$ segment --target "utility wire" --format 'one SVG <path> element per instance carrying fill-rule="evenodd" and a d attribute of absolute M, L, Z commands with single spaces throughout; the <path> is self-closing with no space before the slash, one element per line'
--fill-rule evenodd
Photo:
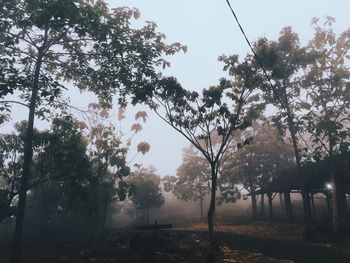
<path fill-rule="evenodd" d="M 226 2 L 230 9 L 232 14 L 240 29 L 240 30 L 244 37 L 254 56 L 258 62 L 259 65 L 262 70 L 264 75 L 268 81 L 269 85 L 284 111 L 288 112 L 285 105 L 284 104 L 284 100 L 279 96 L 277 91 L 270 78 L 262 62 L 257 54 L 254 49 L 245 32 L 239 21 L 237 16 L 232 7 L 229 1 L 230 0 L 226 0 Z M 297 130 L 293 121 L 292 123 L 293 127 L 291 128 L 295 129 L 304 142 L 305 142 L 304 138 L 303 137 L 298 129 Z M 309 150 L 311 150 L 308 145 L 309 144 L 305 144 Z"/>
<path fill-rule="evenodd" d="M 258 62 L 262 70 L 264 75 L 268 81 L 270 86 L 276 97 L 280 102 L 283 109 L 286 110 L 282 100 L 278 95 L 276 89 L 272 83 L 271 79 L 267 73 L 267 72 L 262 62 L 252 46 L 251 43 L 248 38 L 235 13 L 229 1 L 230 0 L 226 0 L 226 2 L 230 9 L 240 29 L 240 30 L 244 37 L 247 43 L 254 55 L 254 56 Z"/>

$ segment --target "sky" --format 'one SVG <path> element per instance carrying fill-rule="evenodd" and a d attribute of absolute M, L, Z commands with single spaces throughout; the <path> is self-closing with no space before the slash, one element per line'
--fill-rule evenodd
<path fill-rule="evenodd" d="M 137 22 L 136 26 L 141 24 L 145 21 L 154 21 L 158 26 L 158 31 L 166 34 L 168 43 L 177 42 L 187 45 L 189 51 L 185 54 L 181 53 L 167 59 L 171 62 L 171 68 L 166 70 L 163 74 L 175 76 L 184 88 L 199 91 L 208 86 L 217 84 L 219 79 L 223 76 L 222 65 L 217 59 L 222 54 L 230 55 L 237 54 L 242 58 L 246 55 L 249 49 L 230 12 L 225 0 L 178 0 L 174 1 L 164 0 L 107 0 L 110 7 L 126 6 L 138 8 L 142 16 Z M 281 29 L 286 26 L 292 26 L 293 30 L 298 33 L 302 44 L 306 44 L 313 37 L 313 30 L 310 24 L 311 18 L 318 17 L 332 16 L 336 18 L 335 31 L 339 33 L 350 27 L 349 19 L 350 1 L 346 0 L 288 0 L 254 0 L 236 1 L 230 0 L 231 4 L 248 36 L 251 41 L 263 36 L 273 40 L 277 39 Z M 135 161 L 146 166 L 153 165 L 160 175 L 175 175 L 177 167 L 182 163 L 182 149 L 190 144 L 184 138 L 169 127 L 147 109 L 142 107 L 135 109 L 129 108 L 123 128 L 127 130 L 133 121 L 133 114 L 138 110 L 147 110 L 149 118 L 143 126 L 143 131 L 134 137 L 134 145 L 141 141 L 147 141 L 151 146 L 150 152 L 143 156 L 137 156 Z M 71 95 L 72 104 L 81 107 L 86 107 L 88 103 L 96 101 L 93 95 L 74 92 Z M 20 107 L 14 107 L 16 112 L 10 124 L 0 126 L 0 132 L 4 131 L 15 122 L 26 117 L 26 112 Z M 45 127 L 45 123 L 37 122 L 38 126 Z M 132 150 L 130 156 L 136 151 Z"/>

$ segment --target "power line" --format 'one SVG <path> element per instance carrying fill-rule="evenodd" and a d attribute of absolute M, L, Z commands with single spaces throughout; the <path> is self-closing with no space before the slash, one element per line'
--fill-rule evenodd
<path fill-rule="evenodd" d="M 226 0 L 226 2 L 228 5 L 243 35 L 247 43 L 254 55 L 260 66 L 274 93 L 278 100 L 282 101 L 278 96 L 278 94 L 276 93 L 275 88 L 271 81 L 271 80 L 265 69 L 265 68 L 261 61 L 259 57 L 252 46 L 244 30 L 239 21 L 237 16 L 232 7 L 229 1 L 230 0 Z M 283 108 L 285 107 L 281 102 Z"/>

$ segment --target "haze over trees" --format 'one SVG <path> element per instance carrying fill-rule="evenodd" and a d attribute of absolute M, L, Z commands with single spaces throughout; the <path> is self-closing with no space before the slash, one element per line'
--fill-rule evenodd
<path fill-rule="evenodd" d="M 211 191 L 210 204 L 208 212 L 208 226 L 212 243 L 214 246 L 214 223 L 213 219 L 216 202 L 216 195 L 218 174 L 220 165 L 224 154 L 232 138 L 232 134 L 238 130 L 243 130 L 248 127 L 264 107 L 255 91 L 259 76 L 254 74 L 255 69 L 248 56 L 244 62 L 240 63 L 237 56 L 220 58 L 225 64 L 224 68 L 231 76 L 232 80 L 221 79 L 219 85 L 210 87 L 203 90 L 202 94 L 185 90 L 177 81 L 175 78 L 163 78 L 154 86 L 149 89 L 149 96 L 141 97 L 139 102 L 147 103 L 155 113 L 173 128 L 187 139 L 207 160 L 210 166 L 211 174 Z"/>
<path fill-rule="evenodd" d="M 149 212 L 154 208 L 160 208 L 164 203 L 164 198 L 162 194 L 160 185 L 161 181 L 160 176 L 156 175 L 156 170 L 152 167 L 148 169 L 142 168 L 135 171 L 130 179 L 130 183 L 133 188 L 133 191 L 130 197 L 131 200 L 136 207 L 136 209 L 142 213 L 142 220 L 143 224 L 149 224 Z"/>
<path fill-rule="evenodd" d="M 197 152 L 192 145 L 183 150 L 183 161 L 181 165 L 177 168 L 176 176 L 164 176 L 163 179 L 164 191 L 170 191 L 179 199 L 186 201 L 192 200 L 195 201 L 199 201 L 200 213 L 200 221 L 203 221 L 203 204 L 205 196 L 210 193 L 210 168 L 208 163 L 206 159 Z"/>
<path fill-rule="evenodd" d="M 294 166 L 293 157 L 293 149 L 291 144 L 287 142 L 276 129 L 259 120 L 254 123 L 249 131 L 246 131 L 253 140 L 242 148 L 237 149 L 235 144 L 226 151 L 227 156 L 220 170 L 221 175 L 220 180 L 221 200 L 225 202 L 232 202 L 241 197 L 241 193 L 242 189 L 237 189 L 240 185 L 250 196 L 252 204 L 252 218 L 257 220 L 257 198 L 255 191 L 265 186 L 270 182 L 283 170 Z"/>

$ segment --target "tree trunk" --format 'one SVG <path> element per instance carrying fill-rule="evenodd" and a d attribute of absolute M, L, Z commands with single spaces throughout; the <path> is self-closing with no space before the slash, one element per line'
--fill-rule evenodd
<path fill-rule="evenodd" d="M 208 226 L 210 237 L 211 246 L 214 251 L 215 246 L 214 231 L 214 218 L 213 218 L 215 210 L 216 200 L 217 177 L 217 170 L 215 166 L 216 165 L 211 165 L 211 190 L 210 205 L 208 211 Z"/>
<path fill-rule="evenodd" d="M 329 154 L 331 171 L 330 173 L 332 189 L 332 226 L 334 231 L 337 232 L 339 231 L 339 219 L 338 200 L 338 189 L 337 180 L 335 172 L 335 163 L 333 153 L 333 145 L 334 145 L 333 141 L 333 137 L 331 132 L 328 133 L 329 145 Z"/>
<path fill-rule="evenodd" d="M 326 195 L 326 202 L 327 206 L 328 218 L 330 221 L 329 221 L 331 224 L 332 220 L 332 216 L 333 212 L 332 214 L 331 198 L 331 195 L 332 194 L 328 193 L 324 195 Z"/>
<path fill-rule="evenodd" d="M 316 217 L 316 212 L 314 200 L 314 193 L 311 193 L 310 196 L 311 203 L 312 213 L 312 217 L 315 221 Z"/>
<path fill-rule="evenodd" d="M 147 207 L 146 210 L 146 224 L 149 224 L 149 207 Z"/>
<path fill-rule="evenodd" d="M 285 208 L 284 207 L 284 205 L 283 194 L 281 193 L 279 193 L 279 200 L 281 209 Z"/>
<path fill-rule="evenodd" d="M 268 197 L 269 209 L 269 213 L 270 221 L 273 222 L 273 214 L 272 199 L 272 193 L 268 193 L 267 195 Z"/>
<path fill-rule="evenodd" d="M 259 195 L 261 196 L 260 205 L 262 219 L 265 219 L 265 205 L 264 194 Z"/>
<path fill-rule="evenodd" d="M 290 192 L 285 192 L 284 195 L 285 207 L 287 215 L 287 216 L 289 223 L 292 223 L 293 222 L 292 207 L 291 203 Z"/>
<path fill-rule="evenodd" d="M 102 229 L 102 233 L 104 234 L 106 230 L 106 224 L 107 226 L 106 222 L 107 220 L 108 204 L 106 203 L 104 203 L 103 212 L 103 216 Z"/>
<path fill-rule="evenodd" d="M 203 222 L 203 198 L 202 197 L 199 199 L 200 203 L 200 222 Z"/>
<path fill-rule="evenodd" d="M 88 221 L 89 227 L 88 240 L 88 244 L 91 245 L 93 240 L 94 235 L 93 220 L 93 210 L 90 206 L 88 213 Z"/>
<path fill-rule="evenodd" d="M 143 208 L 143 212 L 142 210 L 143 214 L 142 219 L 142 224 L 145 225 L 146 223 L 146 208 Z"/>
<path fill-rule="evenodd" d="M 342 219 L 346 219 L 348 216 L 348 208 L 346 194 L 342 191 L 339 189 L 338 194 L 338 209 L 341 220 L 341 226 L 344 220 Z M 339 186 L 338 184 L 338 188 L 341 188 Z"/>
<path fill-rule="evenodd" d="M 43 56 L 43 47 L 39 51 L 36 63 L 29 107 L 28 123 L 26 129 L 24 141 L 23 162 L 23 168 L 22 175 L 19 188 L 18 201 L 15 226 L 14 239 L 11 256 L 10 263 L 20 263 L 21 261 L 22 248 L 23 230 L 27 192 L 31 170 L 31 166 L 33 153 L 33 135 L 34 125 L 35 109 L 37 101 L 39 86 L 39 79 Z"/>
<path fill-rule="evenodd" d="M 331 176 L 332 194 L 332 224 L 333 230 L 337 232 L 339 229 L 339 223 L 338 204 L 337 186 L 336 177 L 336 176 L 333 169 L 333 165 L 330 166 L 332 166 L 331 171 Z M 332 163 L 334 162 L 332 161 L 331 161 Z"/>
<path fill-rule="evenodd" d="M 285 105 L 287 113 L 287 119 L 288 127 L 290 131 L 292 141 L 294 152 L 297 168 L 298 176 L 300 179 L 302 183 L 301 184 L 301 192 L 303 203 L 304 214 L 305 224 L 305 233 L 306 235 L 310 235 L 311 231 L 311 227 L 312 223 L 311 214 L 310 204 L 304 181 L 305 179 L 302 174 L 300 153 L 298 147 L 297 139 L 296 135 L 296 131 L 294 127 L 294 122 L 293 118 L 292 113 L 289 106 L 288 99 L 285 99 Z"/>
<path fill-rule="evenodd" d="M 251 195 L 252 207 L 252 219 L 255 220 L 257 219 L 257 205 L 256 196 L 253 192 Z"/>

